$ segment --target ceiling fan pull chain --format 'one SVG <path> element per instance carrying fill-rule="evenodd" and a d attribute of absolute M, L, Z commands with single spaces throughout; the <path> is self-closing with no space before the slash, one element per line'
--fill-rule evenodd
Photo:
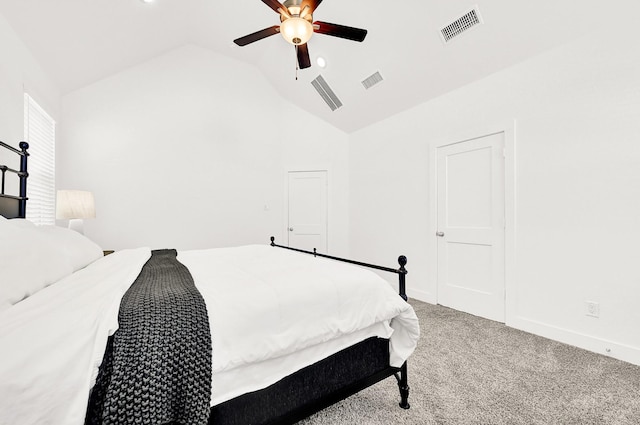
<path fill-rule="evenodd" d="M 298 45 L 295 45 L 296 54 L 295 57 L 295 64 L 296 62 L 295 71 L 295 79 L 297 82 L 298 78 L 298 72 L 299 68 L 298 57 Z"/>

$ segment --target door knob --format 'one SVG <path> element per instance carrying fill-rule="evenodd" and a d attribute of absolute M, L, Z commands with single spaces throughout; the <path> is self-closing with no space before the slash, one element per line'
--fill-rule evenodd
<path fill-rule="evenodd" d="M 436 236 L 439 237 L 444 237 L 445 233 L 444 235 L 444 232 L 439 232 L 441 231 L 437 232 L 436 231 Z"/>
<path fill-rule="evenodd" d="M 294 230 L 293 227 L 288 227 L 290 228 L 287 230 L 292 231 Z"/>

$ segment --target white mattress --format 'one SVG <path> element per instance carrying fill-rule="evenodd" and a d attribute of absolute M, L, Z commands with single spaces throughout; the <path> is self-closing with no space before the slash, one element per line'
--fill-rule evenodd
<path fill-rule="evenodd" d="M 212 405 L 246 392 L 262 388 L 299 369 L 369 336 L 391 337 L 390 362 L 398 367 L 413 351 L 419 335 L 418 321 L 413 311 L 386 282 L 374 273 L 352 266 L 267 246 L 242 247 L 180 252 L 178 259 L 189 268 L 206 302 L 212 331 L 213 355 Z M 108 336 L 116 330 L 120 299 L 149 257 L 150 249 L 142 248 L 116 252 L 42 290 L 0 314 L 0 424 L 82 424 L 89 392 L 97 374 Z"/>

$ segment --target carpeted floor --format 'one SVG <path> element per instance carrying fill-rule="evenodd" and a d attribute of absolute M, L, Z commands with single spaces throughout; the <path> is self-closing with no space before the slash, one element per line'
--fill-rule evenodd
<path fill-rule="evenodd" d="M 351 424 L 387 425 L 394 424 L 510 424 L 614 425 L 619 424 L 640 425 L 640 367 L 513 329 L 498 323 L 443 307 L 411 300 L 420 320 L 422 333 L 418 348 L 409 361 L 410 399 L 411 409 L 405 410 L 398 407 L 399 397 L 395 378 L 389 378 L 301 422 L 306 425 Z"/>

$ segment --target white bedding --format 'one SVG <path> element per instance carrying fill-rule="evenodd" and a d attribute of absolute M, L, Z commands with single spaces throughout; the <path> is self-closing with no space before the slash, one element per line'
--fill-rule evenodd
<path fill-rule="evenodd" d="M 242 247 L 180 252 L 177 258 L 189 268 L 208 308 L 213 340 L 213 366 L 212 405 L 246 392 L 263 388 L 298 369 L 323 358 L 369 336 L 391 337 L 390 362 L 398 367 L 413 351 L 419 335 L 418 321 L 413 311 L 386 282 L 374 273 L 360 268 L 267 246 L 247 246 Z M 149 248 L 116 252 L 95 262 L 0 313 L 0 424 L 82 424 L 90 388 L 94 382 L 108 336 L 116 330 L 120 299 L 150 256 Z"/>
<path fill-rule="evenodd" d="M 343 263 L 263 245 L 252 245 L 239 247 L 180 252 L 178 258 L 190 271 L 198 288 L 206 301 L 212 332 L 213 357 L 212 406 L 241 394 L 266 387 L 287 375 L 370 336 L 390 337 L 391 346 L 390 361 L 393 366 L 400 366 L 414 350 L 419 333 L 418 321 L 412 308 L 381 278 L 371 271 Z"/>
<path fill-rule="evenodd" d="M 122 251 L 99 260 L 25 299 L 8 309 L 0 312 L 0 425 L 23 425 L 40 424 L 63 425 L 83 424 L 90 389 L 97 374 L 97 368 L 101 362 L 108 336 L 117 330 L 117 317 L 121 297 L 135 279 L 150 256 L 150 249 L 142 249 Z"/>

